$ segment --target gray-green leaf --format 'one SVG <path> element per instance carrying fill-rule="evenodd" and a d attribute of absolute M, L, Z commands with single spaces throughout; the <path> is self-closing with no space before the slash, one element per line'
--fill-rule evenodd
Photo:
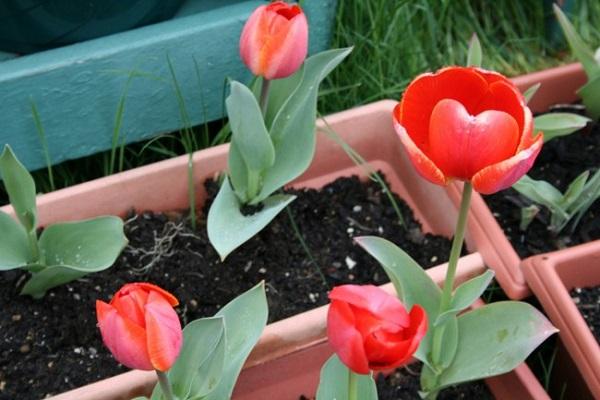
<path fill-rule="evenodd" d="M 578 88 L 577 94 L 581 97 L 584 104 L 586 108 L 586 112 L 592 119 L 597 120 L 600 118 L 600 74 L 594 78 L 589 78 L 587 83 L 579 89 Z"/>
<path fill-rule="evenodd" d="M 273 166 L 267 170 L 263 176 L 263 184 L 262 189 L 256 201 L 261 201 L 303 173 L 309 166 L 314 154 L 316 140 L 315 133 L 317 97 L 319 85 L 324 78 L 351 52 L 351 48 L 324 51 L 312 56 L 305 61 L 304 67 L 296 73 L 302 75 L 302 80 L 275 116 L 271 126 L 270 133 L 275 149 L 276 158 Z"/>
<path fill-rule="evenodd" d="M 264 200 L 261 209 L 253 214 L 246 216 L 240 211 L 242 204 L 231 188 L 229 181 L 226 177 L 209 211 L 207 223 L 208 236 L 210 241 L 223 260 L 234 250 L 251 238 L 260 231 L 282 211 L 296 197 L 289 195 L 274 195 Z"/>
<path fill-rule="evenodd" d="M 202 400 L 223 400 L 230 399 L 235 384 L 245 361 L 259 339 L 266 325 L 268 316 L 268 308 L 264 285 L 264 281 L 234 299 L 215 315 L 224 317 L 226 342 L 225 359 L 222 378 L 216 388 Z"/>
<path fill-rule="evenodd" d="M 236 146 L 248 169 L 254 171 L 261 172 L 272 166 L 275 160 L 275 150 L 269 134 L 265 126 L 259 104 L 251 90 L 244 85 L 233 80 L 230 85 L 231 89 L 230 95 L 226 98 L 226 105 L 230 124 L 232 132 L 232 142 L 236 142 Z"/>
<path fill-rule="evenodd" d="M 36 193 L 35 184 L 32 177 L 27 170 L 16 157 L 9 145 L 5 145 L 4 150 L 0 156 L 0 176 L 4 182 L 4 185 L 9 197 L 10 202 L 13 207 L 18 218 L 28 232 L 34 232 L 37 225 Z"/>
<path fill-rule="evenodd" d="M 568 135 L 575 132 L 584 127 L 590 120 L 589 118 L 572 113 L 547 113 L 534 118 L 534 126 L 536 131 L 542 131 L 544 134 L 544 142 L 547 142 L 555 138 Z"/>
<path fill-rule="evenodd" d="M 48 289 L 81 277 L 89 273 L 103 270 L 111 266 L 128 242 L 123 232 L 123 221 L 116 217 L 108 216 L 83 221 L 62 223 L 50 225 L 42 232 L 39 241 L 42 263 L 47 267 L 33 274 L 31 279 L 25 285 L 21 293 L 31 295 L 37 298 L 42 297 Z"/>
<path fill-rule="evenodd" d="M 320 381 L 317 392 L 316 400 L 344 400 L 349 398 L 348 390 L 349 386 L 349 377 L 352 372 L 339 360 L 338 356 L 334 354 L 324 365 L 321 370 L 320 377 Z M 357 383 L 357 399 L 364 400 L 377 400 L 378 398 L 375 382 L 371 375 L 360 375 L 356 375 Z"/>
<path fill-rule="evenodd" d="M 183 329 L 183 346 L 175 363 L 168 373 L 169 379 L 175 395 L 182 400 L 194 400 L 202 398 L 214 390 L 220 381 L 223 372 L 226 342 L 225 329 L 223 317 L 214 317 L 194 320 Z M 153 400 L 162 399 L 162 391 L 159 384 L 157 384 L 152 395 Z"/>
<path fill-rule="evenodd" d="M 591 80 L 600 75 L 600 66 L 594 57 L 594 53 L 590 47 L 586 45 L 574 28 L 570 21 L 562 11 L 558 5 L 554 4 L 553 9 L 556 17 L 574 55 L 582 64 L 588 76 L 588 79 Z"/>
<path fill-rule="evenodd" d="M 528 88 L 523 94 L 526 103 L 529 103 L 533 97 L 537 92 L 541 86 L 541 83 L 536 83 Z"/>
<path fill-rule="evenodd" d="M 449 309 L 445 312 L 437 317 L 434 326 L 440 325 L 445 322 L 447 318 L 469 307 L 476 300 L 481 296 L 492 280 L 495 274 L 492 270 L 486 270 L 484 273 L 469 280 L 457 287 L 453 295 Z"/>
<path fill-rule="evenodd" d="M 483 55 L 481 44 L 476 33 L 474 32 L 469 42 L 467 61 L 467 66 L 481 67 L 482 63 Z"/>
<path fill-rule="evenodd" d="M 550 209 L 554 213 L 558 213 L 561 217 L 568 218 L 566 211 L 561 206 L 563 196 L 561 192 L 548 182 L 540 180 L 535 180 L 526 175 L 513 185 L 513 188 L 521 194 L 529 199 Z"/>
<path fill-rule="evenodd" d="M 459 334 L 457 351 L 453 363 L 441 374 L 438 389 L 460 383 L 499 375 L 510 371 L 522 363 L 531 352 L 548 337 L 557 331 L 543 314 L 529 304 L 521 302 L 505 301 L 487 305 L 459 316 L 458 321 Z"/>
<path fill-rule="evenodd" d="M 23 227 L 4 212 L 0 211 L 0 230 L 2 237 L 0 240 L 0 271 L 3 271 L 22 267 L 32 262 L 27 233 Z"/>

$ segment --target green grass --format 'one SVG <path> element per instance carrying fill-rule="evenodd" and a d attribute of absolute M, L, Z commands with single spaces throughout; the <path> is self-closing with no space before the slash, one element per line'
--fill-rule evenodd
<path fill-rule="evenodd" d="M 495 0 L 492 7 L 489 0 L 340 0 L 332 43 L 332 47 L 355 46 L 354 52 L 326 81 L 321 92 L 319 107 L 321 113 L 326 114 L 385 98 L 399 99 L 404 88 L 413 77 L 422 72 L 436 69 L 444 65 L 465 63 L 469 38 L 474 31 L 478 34 L 484 53 L 483 66 L 513 75 L 559 64 L 570 59 L 559 31 L 553 33 L 549 26 L 552 19 L 550 11 L 544 9 L 542 0 L 519 1 L 509 0 Z M 186 109 L 205 108 L 204 104 L 185 104 L 178 98 L 184 130 L 141 143 L 123 146 L 124 137 L 121 131 L 121 120 L 127 109 L 127 84 L 122 90 L 122 95 L 115 107 L 114 129 L 106 134 L 112 138 L 113 149 L 107 152 L 64 163 L 34 173 L 38 190 L 44 192 L 63 187 L 190 152 L 227 141 L 230 133 L 224 122 L 219 121 L 190 129 Z M 569 16 L 584 39 L 594 47 L 600 46 L 600 2 L 596 0 L 579 0 Z M 36 123 L 42 147 L 46 148 L 43 126 L 44 115 L 36 115 Z M 144 71 L 122 71 L 138 79 L 144 79 Z M 6 196 L 0 187 L 0 204 L 6 203 Z M 174 90 L 178 90 L 176 78 L 171 76 Z"/>
<path fill-rule="evenodd" d="M 477 33 L 483 48 L 483 67 L 496 70 L 511 76 L 559 64 L 569 58 L 565 51 L 560 31 L 553 35 L 551 10 L 545 8 L 542 0 L 528 1 L 496 0 L 492 3 L 487 0 L 470 1 L 464 0 L 353 0 L 340 2 L 332 47 L 356 46 L 349 59 L 333 72 L 326 82 L 327 90 L 321 98 L 321 112 L 328 113 L 385 98 L 399 99 L 403 90 L 413 77 L 425 71 L 435 70 L 445 65 L 465 64 L 468 41 L 473 32 Z M 579 0 L 572 16 L 583 37 L 595 47 L 600 45 L 600 3 L 596 0 Z"/>

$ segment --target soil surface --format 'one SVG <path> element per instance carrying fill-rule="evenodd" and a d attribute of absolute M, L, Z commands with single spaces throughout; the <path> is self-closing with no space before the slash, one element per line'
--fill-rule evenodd
<path fill-rule="evenodd" d="M 262 280 L 266 280 L 271 322 L 327 303 L 327 292 L 332 286 L 345 283 L 384 283 L 388 279 L 375 260 L 354 244 L 352 238 L 361 235 L 378 235 L 391 240 L 403 248 L 426 268 L 446 261 L 450 246 L 449 239 L 421 233 L 419 224 L 406 204 L 396 197 L 406 221 L 406 228 L 401 226 L 387 197 L 375 182 L 362 183 L 356 178 L 344 178 L 336 181 L 320 190 L 292 191 L 299 196 L 292 204 L 290 210 L 316 261 L 317 266 L 310 262 L 291 227 L 289 217 L 285 210 L 263 231 L 229 256 L 223 264 L 208 242 L 204 220 L 199 220 L 197 232 L 191 231 L 181 214 L 140 214 L 127 219 L 126 228 L 129 245 L 112 268 L 49 291 L 44 299 L 37 301 L 17 294 L 26 277 L 20 270 L 0 273 L 0 399 L 39 399 L 51 394 L 56 394 L 125 371 L 124 367 L 118 365 L 103 345 L 96 324 L 95 299 L 108 300 L 125 282 L 146 281 L 160 285 L 176 295 L 182 304 L 177 309 L 183 324 L 204 316 L 210 316 L 234 297 Z M 207 186 L 212 199 L 216 195 L 217 185 L 208 181 Z M 322 271 L 326 279 L 324 284 L 318 271 Z"/>
<path fill-rule="evenodd" d="M 520 208 L 532 204 L 512 188 L 484 197 L 497 220 L 520 257 L 524 258 L 533 255 L 583 243 L 600 238 L 600 200 L 596 201 L 588 210 L 574 230 L 570 222 L 558 236 L 554 235 L 547 229 L 550 219 L 550 213 L 544 208 L 537 216 L 525 232 L 520 229 Z M 532 179 L 548 181 L 564 193 L 568 186 L 578 175 L 587 170 L 592 174 L 600 167 L 600 123 L 594 123 L 570 135 L 553 139 L 544 145 L 533 167 L 528 174 Z M 556 107 L 551 111 L 560 111 L 581 112 L 581 108 Z"/>
<path fill-rule="evenodd" d="M 418 393 L 420 386 L 419 381 L 420 377 L 419 373 L 421 365 L 412 365 L 396 371 L 387 377 L 379 376 L 377 380 L 377 387 L 379 400 L 422 400 Z M 483 381 L 476 381 L 448 388 L 441 391 L 436 399 L 441 400 L 448 400 L 467 399 L 480 400 L 495 399 Z"/>
<path fill-rule="evenodd" d="M 570 293 L 570 294 L 577 307 L 582 314 L 589 327 L 597 341 L 600 343 L 600 286 L 594 287 L 575 288 Z"/>

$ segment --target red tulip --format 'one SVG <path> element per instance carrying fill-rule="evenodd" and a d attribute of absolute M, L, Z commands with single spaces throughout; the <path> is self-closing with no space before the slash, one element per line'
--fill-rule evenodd
<path fill-rule="evenodd" d="M 427 330 L 427 318 L 424 310 L 418 305 L 414 305 L 409 314 L 399 299 L 372 285 L 342 285 L 334 288 L 329 295 L 331 302 L 328 313 L 327 332 L 330 344 L 342 362 L 355 373 L 368 374 L 370 370 L 385 370 L 395 368 L 408 361 L 416 351 Z"/>
<path fill-rule="evenodd" d="M 418 76 L 407 88 L 400 103 L 394 108 L 394 125 L 416 169 L 423 177 L 436 184 L 444 185 L 453 179 L 471 181 L 475 190 L 485 194 L 490 194 L 510 187 L 529 170 L 541 149 L 544 137 L 540 134 L 533 138 L 533 119 L 523 97 L 513 83 L 498 73 L 470 67 L 447 67 L 435 73 L 428 73 Z"/>
<path fill-rule="evenodd" d="M 240 40 L 240 54 L 243 61 L 254 74 L 269 80 L 283 78 L 292 75 L 302 64 L 307 55 L 308 43 L 308 25 L 305 15 L 300 7 L 295 4 L 288 4 L 282 1 L 278 1 L 265 5 L 260 6 L 253 12 L 243 28 Z"/>
<path fill-rule="evenodd" d="M 164 372 L 172 366 L 180 352 L 182 341 L 182 331 L 179 319 L 173 307 L 178 305 L 178 301 L 173 295 L 159 287 L 148 283 L 131 283 L 123 286 L 115 295 L 109 304 L 99 300 L 96 301 L 98 323 L 104 343 L 119 362 L 130 368 L 145 370 L 156 370 Z"/>

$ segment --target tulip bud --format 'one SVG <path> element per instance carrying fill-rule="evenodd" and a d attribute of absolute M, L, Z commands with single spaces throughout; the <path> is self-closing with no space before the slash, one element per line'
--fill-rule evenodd
<path fill-rule="evenodd" d="M 167 371 L 173 365 L 179 354 L 182 344 L 182 331 L 179 319 L 173 307 L 178 305 L 178 301 L 173 295 L 159 287 L 148 283 L 131 283 L 123 286 L 114 296 L 109 305 L 97 299 L 96 304 L 98 323 L 104 342 L 117 361 L 130 368 L 145 370 Z"/>
<path fill-rule="evenodd" d="M 300 7 L 295 4 L 288 4 L 282 1 L 277 1 L 272 3 L 258 7 L 252 14 L 244 26 L 240 40 L 240 54 L 243 61 L 246 65 L 255 75 L 263 77 L 268 80 L 288 77 L 298 70 L 306 57 L 308 45 L 308 25 L 305 15 Z"/>
<path fill-rule="evenodd" d="M 395 368 L 409 361 L 418 348 L 427 330 L 427 317 L 423 308 L 414 304 L 409 314 L 399 299 L 372 285 L 343 285 L 334 288 L 329 295 L 331 302 L 328 313 L 327 332 L 330 344 L 342 362 L 355 373 L 367 374 L 372 370 L 386 370 Z"/>

